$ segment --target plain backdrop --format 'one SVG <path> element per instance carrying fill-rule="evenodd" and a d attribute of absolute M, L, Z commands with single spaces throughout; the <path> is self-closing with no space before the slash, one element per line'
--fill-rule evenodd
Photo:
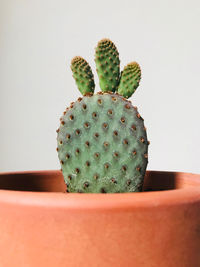
<path fill-rule="evenodd" d="M 59 118 L 66 107 L 80 95 L 71 74 L 70 63 L 73 56 L 82 55 L 90 63 L 95 73 L 94 54 L 94 48 L 99 40 L 105 37 L 110 38 L 116 45 L 120 53 L 121 70 L 126 63 L 136 60 L 142 67 L 142 78 L 140 86 L 130 100 L 137 106 L 147 128 L 148 138 L 151 142 L 149 149 L 149 160 L 148 169 L 200 172 L 200 59 L 200 1 L 188 0 L 153 0 L 149 1 L 139 0 L 122 1 L 112 0 L 91 1 L 45 0 L 0 0 L 0 171 L 10 171 L 56 169 L 60 168 L 56 150 L 56 130 L 59 125 Z M 95 72 L 96 90 L 99 91 L 98 78 Z"/>

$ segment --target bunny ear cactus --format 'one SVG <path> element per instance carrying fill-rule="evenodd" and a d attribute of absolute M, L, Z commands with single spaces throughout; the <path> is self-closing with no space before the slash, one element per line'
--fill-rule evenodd
<path fill-rule="evenodd" d="M 75 57 L 72 61 L 71 68 L 78 87 L 83 96 L 79 98 L 74 102 L 65 110 L 61 119 L 60 127 L 57 131 L 57 150 L 65 182 L 67 186 L 67 192 L 92 193 L 113 193 L 134 192 L 141 191 L 148 160 L 148 144 L 146 130 L 144 122 L 137 109 L 127 100 L 134 92 L 139 84 L 141 73 L 139 65 L 135 62 L 127 65 L 119 78 L 119 58 L 117 50 L 114 44 L 109 39 L 104 39 L 98 43 L 96 51 L 96 65 L 102 92 L 93 95 L 94 91 L 94 81 L 91 69 L 86 61 L 80 57 Z"/>

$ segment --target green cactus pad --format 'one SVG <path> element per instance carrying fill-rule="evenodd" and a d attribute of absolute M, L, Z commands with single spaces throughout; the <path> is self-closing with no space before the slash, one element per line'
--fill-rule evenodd
<path fill-rule="evenodd" d="M 128 101 L 120 95 L 112 93 L 104 93 L 100 92 L 92 96 L 85 96 L 79 99 L 68 108 L 67 108 L 62 117 L 60 126 L 57 132 L 57 150 L 64 178 L 68 192 L 102 193 L 131 192 L 140 191 L 142 186 L 148 159 L 148 144 L 146 132 L 143 121 L 136 108 Z"/>
<path fill-rule="evenodd" d="M 116 47 L 113 42 L 112 42 L 108 39 L 104 39 L 100 41 L 99 41 L 97 46 L 96 48 L 95 57 L 96 67 L 99 79 L 100 89 L 104 92 L 110 91 L 115 92 L 118 86 L 119 82 L 120 71 L 120 67 L 119 54 Z"/>
<path fill-rule="evenodd" d="M 141 77 L 141 70 L 139 64 L 135 62 L 134 62 L 127 64 L 122 72 L 119 86 L 117 92 L 126 98 L 129 98 L 135 91 L 139 85 L 139 84 Z"/>
<path fill-rule="evenodd" d="M 93 94 L 95 86 L 94 81 L 94 77 L 91 68 L 85 59 L 84 59 L 81 57 L 77 56 L 73 58 L 71 62 L 71 69 L 73 73 L 73 76 L 75 80 L 79 90 L 80 91 L 82 95 L 89 94 L 87 93 Z"/>

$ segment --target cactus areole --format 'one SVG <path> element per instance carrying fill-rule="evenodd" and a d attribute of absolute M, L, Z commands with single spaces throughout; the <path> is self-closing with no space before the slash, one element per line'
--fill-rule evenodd
<path fill-rule="evenodd" d="M 80 57 L 73 58 L 71 64 L 73 75 L 79 90 L 83 96 L 66 108 L 60 120 L 60 126 L 57 131 L 57 149 L 62 171 L 67 188 L 67 192 L 92 193 L 112 193 L 135 192 L 141 191 L 148 160 L 148 141 L 143 119 L 140 115 L 136 107 L 127 99 L 134 93 L 138 86 L 141 78 L 141 73 L 140 66 L 135 62 L 129 63 L 120 74 L 120 67 L 119 54 L 115 45 L 108 39 L 103 39 L 98 43 L 95 53 L 95 59 L 99 82 L 102 91 L 94 95 L 94 90 L 95 86 L 93 73 L 87 61 Z"/>

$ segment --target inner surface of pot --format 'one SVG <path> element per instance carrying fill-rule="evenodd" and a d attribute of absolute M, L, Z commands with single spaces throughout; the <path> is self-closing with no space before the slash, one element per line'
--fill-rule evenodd
<path fill-rule="evenodd" d="M 0 173 L 0 189 L 7 190 L 27 191 L 42 192 L 66 192 L 66 186 L 63 179 L 62 172 L 57 170 L 50 170 L 48 171 L 36 171 L 20 172 Z M 198 175 L 186 173 L 170 172 L 151 171 L 147 171 L 146 174 L 143 187 L 143 191 L 155 191 L 170 190 L 184 188 L 189 186 L 193 186 L 193 178 L 197 177 Z M 199 180 L 199 187 L 200 185 L 200 178 Z"/>

